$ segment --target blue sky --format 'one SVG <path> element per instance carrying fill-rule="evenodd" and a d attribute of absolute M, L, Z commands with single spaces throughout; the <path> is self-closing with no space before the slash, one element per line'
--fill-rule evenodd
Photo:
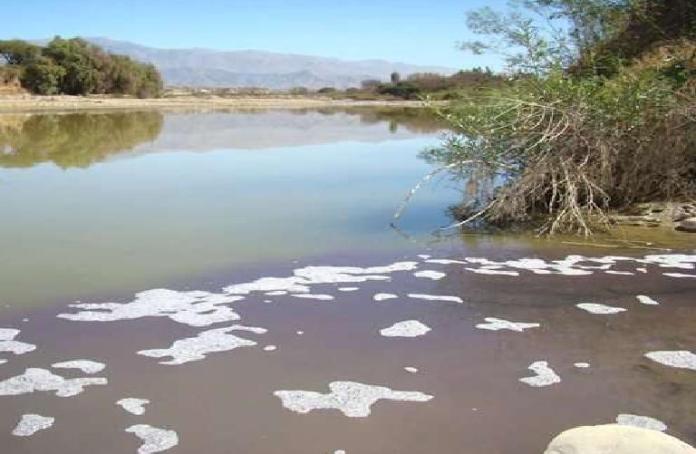
<path fill-rule="evenodd" d="M 440 65 L 459 68 L 488 65 L 500 69 L 500 60 L 493 56 L 474 56 L 456 49 L 456 42 L 470 38 L 465 23 L 465 11 L 483 6 L 504 7 L 504 0 L 360 0 L 95 0 L 5 0 L 3 6 L 3 20 L 0 38 L 36 39 L 54 36 L 101 36 L 135 42 L 150 46 L 167 48 L 198 47 L 221 49 L 255 49 L 336 57 L 347 59 L 379 58 L 412 63 Z"/>

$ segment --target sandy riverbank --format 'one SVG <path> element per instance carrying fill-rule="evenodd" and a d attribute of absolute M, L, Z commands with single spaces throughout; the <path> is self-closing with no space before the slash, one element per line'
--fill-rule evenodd
<path fill-rule="evenodd" d="M 161 110 L 196 109 L 299 109 L 312 108 L 349 107 L 422 107 L 423 103 L 419 101 L 372 101 L 340 100 L 324 97 L 270 96 L 208 97 L 186 96 L 151 99 L 121 98 L 98 96 L 64 96 L 7 95 L 0 97 L 0 113 L 9 112 L 75 111 L 80 110 L 156 109 Z"/>

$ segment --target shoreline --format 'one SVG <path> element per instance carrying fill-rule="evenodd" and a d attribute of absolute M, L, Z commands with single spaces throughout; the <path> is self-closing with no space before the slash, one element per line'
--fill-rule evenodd
<path fill-rule="evenodd" d="M 78 96 L 60 95 L 50 96 L 28 95 L 0 95 L 0 113 L 27 113 L 120 110 L 190 110 L 205 109 L 216 110 L 220 109 L 239 110 L 288 109 L 371 107 L 424 108 L 423 101 L 393 100 L 376 100 L 362 101 L 347 99 L 333 99 L 328 97 L 290 96 L 285 97 L 279 96 L 202 97 L 182 96 L 163 98 L 121 98 L 105 96 Z"/>

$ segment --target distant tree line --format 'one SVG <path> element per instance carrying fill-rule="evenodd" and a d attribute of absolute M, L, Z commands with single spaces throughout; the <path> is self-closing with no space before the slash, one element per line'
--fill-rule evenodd
<path fill-rule="evenodd" d="M 490 68 L 476 68 L 468 70 L 463 70 L 451 75 L 444 75 L 436 73 L 416 73 L 408 75 L 405 79 L 397 72 L 391 73 L 389 82 L 385 82 L 375 79 L 362 80 L 361 88 L 354 88 L 346 90 L 347 94 L 367 96 L 376 95 L 406 99 L 416 99 L 425 95 L 432 95 L 439 98 L 446 99 L 456 97 L 464 91 L 487 87 L 495 87 L 504 84 L 506 79 L 502 75 L 493 73 Z M 332 93 L 328 87 L 319 91 L 319 93 Z"/>
<path fill-rule="evenodd" d="M 131 95 L 143 98 L 160 96 L 163 89 L 163 80 L 154 65 L 137 62 L 126 56 L 112 54 L 80 38 L 68 39 L 56 37 L 45 46 L 40 46 L 21 40 L 0 40 L 0 75 L 4 74 L 6 79 L 11 75 L 19 78 L 22 87 L 34 93 L 43 95 L 60 94 L 78 95 L 97 94 L 112 94 Z"/>

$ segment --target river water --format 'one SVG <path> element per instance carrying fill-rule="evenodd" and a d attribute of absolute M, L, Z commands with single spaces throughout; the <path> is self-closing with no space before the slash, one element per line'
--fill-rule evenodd
<path fill-rule="evenodd" d="M 443 175 L 417 192 L 396 228 L 390 227 L 391 217 L 411 187 L 433 168 L 419 156 L 424 149 L 438 145 L 444 127 L 420 110 L 334 110 L 174 113 L 142 112 L 0 116 L 0 441 L 3 453 L 250 453 L 540 453 L 555 434 L 569 427 L 616 422 L 652 425 L 693 444 L 696 435 L 696 239 L 684 233 L 649 234 L 655 250 L 639 242 L 611 248 L 517 235 L 463 235 L 437 229 L 452 222 L 446 209 L 466 197 L 466 186 Z M 147 399 L 143 414 L 132 414 L 115 403 L 125 398 Z"/>

